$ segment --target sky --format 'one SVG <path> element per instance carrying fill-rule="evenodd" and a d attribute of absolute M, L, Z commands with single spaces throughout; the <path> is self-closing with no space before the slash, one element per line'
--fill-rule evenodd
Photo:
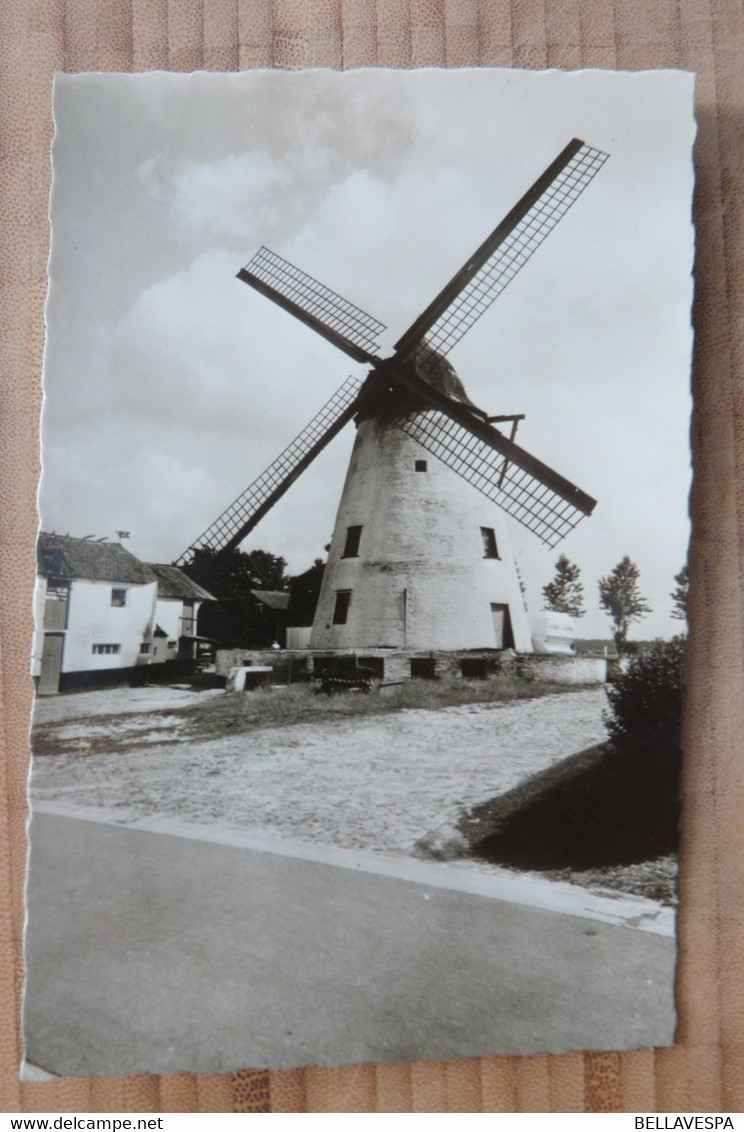
<path fill-rule="evenodd" d="M 129 530 L 128 548 L 143 560 L 171 562 L 263 471 L 352 372 L 364 377 L 365 369 L 235 278 L 262 243 L 384 322 L 383 355 L 570 139 L 577 136 L 611 155 L 597 177 L 519 275 L 449 355 L 472 400 L 490 413 L 525 413 L 517 442 L 598 500 L 596 511 L 552 551 L 511 520 L 510 529 L 531 612 L 538 613 L 560 552 L 581 567 L 586 609 L 577 636 L 608 636 L 610 621 L 598 608 L 597 583 L 627 553 L 640 567 L 640 588 L 654 612 L 631 630 L 631 637 L 669 636 L 678 631 L 669 594 L 687 553 L 690 474 L 693 77 L 683 72 L 534 72 L 497 69 L 256 72 L 237 74 L 58 75 L 55 82 L 54 179 L 39 507 L 42 529 L 102 539 Z M 244 543 L 285 557 L 290 574 L 304 571 L 329 543 L 354 433 L 352 424 L 327 449 Z"/>

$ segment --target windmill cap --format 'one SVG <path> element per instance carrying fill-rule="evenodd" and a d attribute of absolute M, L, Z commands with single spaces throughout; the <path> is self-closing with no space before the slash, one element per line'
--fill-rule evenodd
<path fill-rule="evenodd" d="M 482 414 L 482 411 L 469 399 L 462 382 L 448 359 L 423 339 L 414 356 L 414 360 L 417 376 L 426 382 L 439 392 L 456 401 Z"/>

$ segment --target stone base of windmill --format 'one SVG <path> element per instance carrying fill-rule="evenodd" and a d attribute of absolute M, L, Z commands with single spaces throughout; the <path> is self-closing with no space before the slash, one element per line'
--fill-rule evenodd
<path fill-rule="evenodd" d="M 607 662 L 605 658 L 559 654 L 518 653 L 514 650 L 480 649 L 451 651 L 390 649 L 313 652 L 309 658 L 313 674 L 325 671 L 343 673 L 352 672 L 357 667 L 372 671 L 375 685 L 384 690 L 411 679 L 462 679 L 477 680 L 509 675 L 528 681 L 540 681 L 568 685 L 600 685 L 607 681 Z"/>
<path fill-rule="evenodd" d="M 577 686 L 591 686 L 605 683 L 607 679 L 607 660 L 602 657 L 590 657 L 559 653 L 518 653 L 514 650 L 481 649 L 450 651 L 379 648 L 372 649 L 311 651 L 306 649 L 261 650 L 245 649 L 217 650 L 215 674 L 226 679 L 234 666 L 272 667 L 272 683 L 288 684 L 318 679 L 324 673 L 339 679 L 352 678 L 357 670 L 363 669 L 374 690 L 385 693 L 411 679 L 453 679 L 482 680 L 507 675 L 526 680 Z"/>

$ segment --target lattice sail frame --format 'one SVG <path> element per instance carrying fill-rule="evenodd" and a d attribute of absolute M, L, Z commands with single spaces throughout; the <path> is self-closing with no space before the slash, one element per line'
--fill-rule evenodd
<path fill-rule="evenodd" d="M 415 358 L 418 375 L 429 375 L 514 278 L 600 170 L 608 155 L 574 138 L 396 344 L 395 362 Z M 552 548 L 590 511 L 536 476 L 535 471 L 491 447 L 461 423 L 440 412 L 430 410 L 395 420 L 399 427 Z M 378 341 L 386 326 L 277 254 L 263 247 L 237 276 L 281 306 L 358 361 L 378 364 Z M 260 476 L 176 561 L 185 562 L 196 548 L 207 545 L 218 551 L 238 544 L 334 435 L 351 419 L 364 381 L 350 377 L 303 431 Z M 540 464 L 525 452 L 525 463 Z M 564 481 L 566 487 L 581 495 L 578 489 Z"/>
<path fill-rule="evenodd" d="M 463 425 L 439 412 L 428 410 L 394 419 L 395 425 L 478 490 L 487 498 L 534 533 L 549 548 L 555 547 L 588 513 L 509 458 L 491 447 Z"/>
<path fill-rule="evenodd" d="M 350 419 L 364 381 L 358 377 L 350 376 L 309 423 L 268 467 L 183 553 L 176 561 L 177 566 L 186 563 L 197 548 L 209 548 L 217 552 L 226 549 L 230 544 L 237 545 L 264 513 L 267 506 L 275 500 L 280 489 L 287 490 L 293 481 L 292 473 L 299 469 L 318 445 L 330 438 Z"/>
<path fill-rule="evenodd" d="M 421 344 L 445 356 L 485 312 L 525 265 L 591 182 L 609 155 L 584 143 L 554 178 L 524 215 L 501 240 L 493 252 L 465 283 L 446 308 L 426 329 Z M 417 363 L 427 374 L 436 364 L 436 358 L 423 349 L 417 355 Z"/>
<path fill-rule="evenodd" d="M 239 278 L 258 289 L 322 334 L 335 344 L 360 361 L 372 360 L 378 354 L 378 339 L 386 329 L 385 325 L 310 275 L 263 245 L 253 258 L 239 273 Z"/>

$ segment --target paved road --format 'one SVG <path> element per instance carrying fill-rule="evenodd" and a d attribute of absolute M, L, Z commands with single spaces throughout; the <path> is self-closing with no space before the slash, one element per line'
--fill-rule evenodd
<path fill-rule="evenodd" d="M 218 1071 L 267 1065 L 274 1067 L 600 1048 L 628 1048 L 670 1043 L 672 1037 L 674 942 L 670 937 L 457 890 L 234 846 L 38 813 L 32 821 L 25 1021 L 28 1060 L 61 1075 L 107 1075 L 133 1072 Z"/>

